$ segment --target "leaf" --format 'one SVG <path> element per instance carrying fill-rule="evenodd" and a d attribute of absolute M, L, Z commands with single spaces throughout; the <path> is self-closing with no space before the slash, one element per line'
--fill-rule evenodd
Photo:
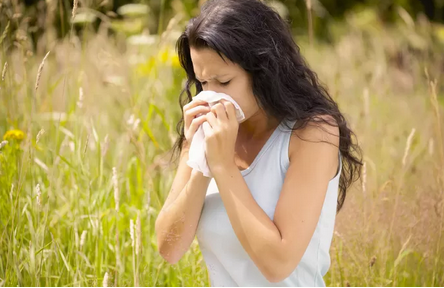
<path fill-rule="evenodd" d="M 69 273 L 71 269 L 70 268 L 69 264 L 68 264 L 66 259 L 63 253 L 58 245 L 57 244 L 59 252 L 61 256 L 66 268 L 67 268 L 67 269 Z"/>
<path fill-rule="evenodd" d="M 51 241 L 37 251 L 36 252 L 35 254 L 36 256 L 51 244 L 52 244 L 52 241 Z"/>
<path fill-rule="evenodd" d="M 414 251 L 411 249 L 407 249 L 405 250 L 400 253 L 395 261 L 394 266 L 395 268 L 399 265 L 403 258 L 404 258 L 408 255 L 412 253 Z"/>

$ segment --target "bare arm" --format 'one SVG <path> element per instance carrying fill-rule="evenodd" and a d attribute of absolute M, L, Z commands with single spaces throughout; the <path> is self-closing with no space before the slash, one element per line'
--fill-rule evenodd
<path fill-rule="evenodd" d="M 205 177 L 201 172 L 192 169 L 186 165 L 186 159 L 188 159 L 188 151 L 182 157 L 170 194 L 158 216 L 155 225 L 158 246 L 159 252 L 163 258 L 172 264 L 177 263 L 189 248 L 194 239 L 204 202 L 207 189 L 212 178 Z"/>
<path fill-rule="evenodd" d="M 185 140 L 183 143 L 179 166 L 170 191 L 168 196 L 156 220 L 155 227 L 159 252 L 163 258 L 172 264 L 176 263 L 188 249 L 193 240 L 202 209 L 207 189 L 211 178 L 204 177 L 202 173 L 192 169 L 186 164 L 191 141 L 198 128 L 206 119 L 206 113 L 210 113 L 210 108 L 206 102 L 201 100 L 194 100 L 183 107 L 185 124 L 184 131 Z"/>
<path fill-rule="evenodd" d="M 169 205 L 172 204 L 177 197 L 183 189 L 190 178 L 191 174 L 192 168 L 186 164 L 189 158 L 189 151 L 190 145 L 188 141 L 184 139 L 178 168 L 169 193 L 167 198 L 164 203 L 162 210 L 166 210 Z"/>

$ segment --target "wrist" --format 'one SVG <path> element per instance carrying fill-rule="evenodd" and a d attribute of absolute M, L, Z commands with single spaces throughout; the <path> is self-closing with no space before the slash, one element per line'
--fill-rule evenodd
<path fill-rule="evenodd" d="M 222 163 L 219 165 L 211 167 L 211 173 L 212 173 L 214 178 L 219 175 L 225 175 L 231 172 L 231 171 L 235 171 L 238 170 L 237 166 L 234 161 L 232 162 Z"/>
<path fill-rule="evenodd" d="M 182 148 L 183 150 L 188 149 L 189 149 L 191 144 L 185 137 L 182 143 Z"/>
<path fill-rule="evenodd" d="M 203 173 L 193 168 L 191 172 L 191 177 L 193 178 L 197 178 L 203 180 L 201 181 L 205 181 L 209 183 L 210 182 L 212 178 L 211 177 L 207 177 L 203 175 Z"/>

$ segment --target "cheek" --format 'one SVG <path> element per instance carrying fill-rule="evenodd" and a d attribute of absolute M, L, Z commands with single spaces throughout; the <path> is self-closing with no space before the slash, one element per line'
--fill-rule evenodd
<path fill-rule="evenodd" d="M 239 105 L 243 111 L 246 116 L 254 114 L 258 108 L 252 89 L 251 84 L 247 81 L 243 81 L 235 84 L 228 88 L 226 94 L 230 95 Z"/>

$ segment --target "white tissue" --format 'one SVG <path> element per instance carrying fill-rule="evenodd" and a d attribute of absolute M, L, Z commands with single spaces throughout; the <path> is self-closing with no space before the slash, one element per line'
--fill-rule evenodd
<path fill-rule="evenodd" d="M 204 130 L 201 124 L 193 137 L 190 145 L 189 156 L 187 163 L 188 166 L 202 172 L 204 176 L 209 178 L 213 177 L 208 166 L 205 154 L 206 148 L 205 141 L 205 137 Z M 219 93 L 212 91 L 203 91 L 196 95 L 193 99 L 206 101 L 210 107 L 214 106 L 219 100 L 224 99 L 228 101 L 232 102 L 235 107 L 236 113 L 236 118 L 238 122 L 239 122 L 245 119 L 244 113 L 236 101 L 228 95 L 223 93 Z"/>

